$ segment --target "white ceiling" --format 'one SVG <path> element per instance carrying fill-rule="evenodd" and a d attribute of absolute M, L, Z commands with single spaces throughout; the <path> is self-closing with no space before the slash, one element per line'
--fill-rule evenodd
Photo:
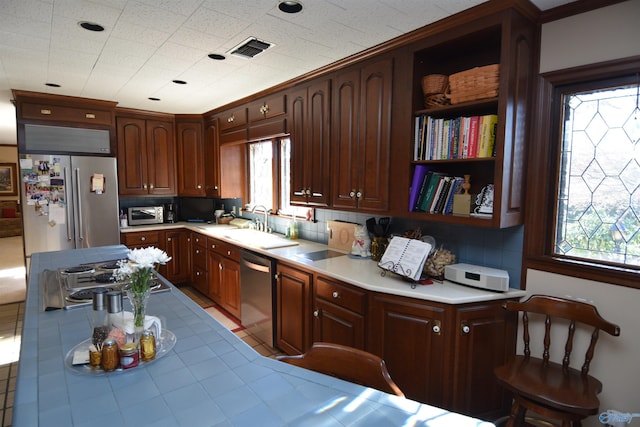
<path fill-rule="evenodd" d="M 301 0 L 303 11 L 297 14 L 285 14 L 278 9 L 276 0 L 0 0 L 0 143 L 15 143 L 15 111 L 10 102 L 12 89 L 17 89 L 116 101 L 123 107 L 174 113 L 202 113 L 331 63 L 480 3 L 485 0 Z M 227 51 L 250 36 L 273 43 L 273 47 L 249 60 L 227 55 Z M 532 0 L 543 11 L 571 0 Z M 81 21 L 90 21 L 106 27 L 104 32 L 90 32 L 77 25 Z M 228 59 L 215 62 L 206 56 L 211 53 L 224 54 Z M 58 89 L 45 86 L 46 82 L 62 85 Z M 175 79 L 185 80 L 187 85 L 171 83 Z M 158 97 L 161 101 L 149 101 L 148 97 Z"/>

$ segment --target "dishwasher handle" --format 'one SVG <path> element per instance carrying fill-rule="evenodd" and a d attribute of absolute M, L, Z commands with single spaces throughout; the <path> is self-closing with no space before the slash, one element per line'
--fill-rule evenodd
<path fill-rule="evenodd" d="M 266 264 L 262 264 L 258 263 L 252 261 L 254 260 L 250 260 L 243 256 L 241 256 L 241 263 L 249 269 L 267 273 L 271 272 L 270 271 L 270 263 L 265 265 Z M 257 260 L 258 262 L 261 260 Z"/>

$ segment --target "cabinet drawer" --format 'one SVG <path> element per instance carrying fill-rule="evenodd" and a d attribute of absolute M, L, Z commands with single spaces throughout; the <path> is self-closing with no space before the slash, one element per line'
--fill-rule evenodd
<path fill-rule="evenodd" d="M 204 247 L 194 246 L 192 251 L 193 261 L 193 265 L 201 268 L 202 269 L 206 269 L 206 249 L 202 248 Z"/>
<path fill-rule="evenodd" d="M 341 307 L 345 308 L 358 313 L 363 313 L 365 308 L 366 293 L 355 289 L 345 284 L 341 284 L 318 276 L 315 283 L 315 294 L 317 298 L 321 298 Z"/>
<path fill-rule="evenodd" d="M 113 125 L 113 114 L 109 111 L 99 110 L 88 108 L 78 108 L 39 103 L 23 103 L 21 107 L 21 114 L 22 118 L 29 119 L 59 121 L 81 123 L 105 125 Z"/>
<path fill-rule="evenodd" d="M 147 245 L 158 244 L 160 240 L 159 236 L 160 232 L 158 231 L 146 231 L 144 232 L 138 232 L 122 233 L 122 238 L 123 242 L 126 246 L 135 245 Z"/>
<path fill-rule="evenodd" d="M 239 261 L 240 254 L 240 250 L 237 246 L 230 245 L 216 239 L 208 238 L 208 249 L 212 250 L 218 254 L 223 256 L 234 260 Z"/>
<path fill-rule="evenodd" d="M 247 112 L 246 107 L 243 107 L 228 111 L 222 114 L 219 118 L 219 129 L 223 131 L 246 125 L 247 123 Z"/>
<path fill-rule="evenodd" d="M 226 144 L 242 142 L 247 142 L 247 128 L 240 128 L 242 129 L 228 131 L 220 133 L 219 140 L 220 144 Z"/>
<path fill-rule="evenodd" d="M 249 106 L 249 121 L 253 122 L 274 117 L 285 114 L 286 110 L 286 98 L 284 94 L 280 94 L 252 102 Z"/>
<path fill-rule="evenodd" d="M 248 130 L 248 140 L 253 141 L 270 138 L 287 133 L 286 122 L 286 118 L 282 117 L 283 118 L 277 118 L 273 120 L 267 120 L 257 123 L 251 125 Z"/>
<path fill-rule="evenodd" d="M 194 233 L 192 236 L 192 241 L 195 246 L 198 246 L 204 249 L 208 248 L 207 247 L 207 237 L 199 234 Z"/>

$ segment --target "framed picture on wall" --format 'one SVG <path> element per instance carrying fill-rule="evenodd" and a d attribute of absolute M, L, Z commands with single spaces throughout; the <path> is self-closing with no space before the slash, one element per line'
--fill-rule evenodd
<path fill-rule="evenodd" d="M 16 164 L 12 163 L 0 163 L 0 196 L 13 196 L 17 195 L 17 173 Z"/>

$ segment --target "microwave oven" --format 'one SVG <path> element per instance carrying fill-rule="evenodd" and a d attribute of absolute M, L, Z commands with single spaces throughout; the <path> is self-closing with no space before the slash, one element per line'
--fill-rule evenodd
<path fill-rule="evenodd" d="M 128 222 L 129 226 L 164 223 L 164 208 L 161 206 L 151 206 L 149 207 L 132 207 L 128 208 Z"/>

